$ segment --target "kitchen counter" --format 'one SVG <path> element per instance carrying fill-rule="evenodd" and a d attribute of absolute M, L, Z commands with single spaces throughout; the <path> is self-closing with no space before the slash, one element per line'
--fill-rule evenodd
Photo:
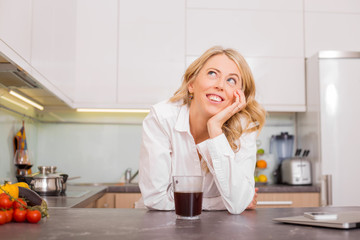
<path fill-rule="evenodd" d="M 47 201 L 49 209 L 54 208 L 81 208 L 85 207 L 91 203 L 104 195 L 107 191 L 107 186 L 68 186 L 66 192 L 66 196 L 44 196 L 43 198 Z"/>
<path fill-rule="evenodd" d="M 264 185 L 256 184 L 256 188 L 257 186 L 259 189 L 258 193 L 292 193 L 311 192 L 320 192 L 320 186 L 307 185 L 301 186 L 285 185 L 281 184 L 271 185 Z"/>
<path fill-rule="evenodd" d="M 293 193 L 310 192 L 320 192 L 320 186 L 304 185 L 306 186 L 295 186 L 278 184 L 276 185 L 267 185 L 255 184 L 257 185 L 255 186 L 259 188 L 259 193 L 282 193 L 289 192 Z M 137 184 L 133 184 L 131 185 L 127 185 L 123 186 L 119 185 L 108 186 L 108 192 L 117 193 L 123 192 L 132 193 L 140 193 L 140 190 Z"/>
<path fill-rule="evenodd" d="M 91 203 L 95 201 L 101 197 L 106 193 L 140 193 L 139 185 L 135 184 L 128 184 L 124 185 L 108 184 L 100 185 L 102 184 L 82 184 L 78 185 L 68 185 L 67 187 L 66 196 L 50 196 L 44 197 L 48 203 L 48 208 L 81 208 L 85 207 Z M 259 186 L 259 193 L 277 193 L 314 192 L 320 192 L 320 188 L 315 186 L 299 186 L 277 185 L 263 185 Z"/>
<path fill-rule="evenodd" d="M 38 224 L 18 223 L 10 223 L 0 226 L 0 235 L 2 239 L 25 239 L 29 240 L 54 239 L 120 239 L 124 240 L 131 239 L 182 239 L 210 239 L 276 239 L 280 240 L 316 239 L 339 240 L 360 239 L 360 229 L 344 230 L 277 223 L 271 220 L 274 218 L 301 215 L 306 211 L 360 211 L 360 207 L 350 207 L 342 208 L 328 207 L 326 208 L 314 208 L 260 209 L 244 212 L 240 215 L 232 215 L 225 211 L 202 212 L 200 220 L 190 221 L 176 220 L 174 211 L 150 211 L 138 209 L 86 209 L 82 208 L 70 209 L 50 209 L 50 218 L 41 220 Z"/>

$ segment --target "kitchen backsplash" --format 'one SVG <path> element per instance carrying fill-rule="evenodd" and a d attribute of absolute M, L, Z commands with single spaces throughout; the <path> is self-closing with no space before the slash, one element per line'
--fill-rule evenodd
<path fill-rule="evenodd" d="M 139 153 L 141 141 L 141 124 L 91 124 L 69 123 L 40 123 L 10 112 L 6 110 L 0 109 L 0 143 L 1 149 L 0 160 L 0 181 L 4 180 L 10 180 L 15 181 L 15 168 L 13 162 L 13 147 L 12 138 L 21 127 L 23 119 L 25 122 L 25 127 L 29 150 L 33 153 L 33 164 L 32 171 L 37 172 L 37 166 L 44 165 L 54 165 L 58 167 L 58 171 L 69 174 L 69 177 L 75 177 L 80 176 L 80 178 L 75 180 L 71 180 L 71 182 L 119 182 L 127 168 L 132 168 L 134 173 L 138 168 L 139 162 Z M 265 149 L 265 153 L 269 153 L 269 144 L 271 135 L 278 134 L 285 131 L 295 135 L 296 129 L 296 113 L 270 113 L 265 126 L 259 137 L 260 148 Z"/>
<path fill-rule="evenodd" d="M 22 117 L 19 115 L 0 108 L 0 184 L 5 180 L 16 181 L 15 174 L 16 169 L 15 168 L 13 159 L 14 153 L 13 138 L 17 132 L 21 129 L 22 125 L 22 121 L 24 120 L 25 124 L 27 142 L 29 151 L 31 152 L 33 159 L 37 159 L 37 151 L 38 133 L 39 123 L 26 117 Z M 36 167 L 36 162 L 35 160 L 31 162 Z M 32 169 L 33 171 L 37 168 L 33 167 Z"/>

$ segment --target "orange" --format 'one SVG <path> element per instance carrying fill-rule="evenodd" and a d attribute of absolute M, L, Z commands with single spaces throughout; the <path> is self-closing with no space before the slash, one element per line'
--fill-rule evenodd
<path fill-rule="evenodd" d="M 256 163 L 256 167 L 258 168 L 262 168 L 262 169 L 267 167 L 267 162 L 264 160 L 258 160 Z"/>

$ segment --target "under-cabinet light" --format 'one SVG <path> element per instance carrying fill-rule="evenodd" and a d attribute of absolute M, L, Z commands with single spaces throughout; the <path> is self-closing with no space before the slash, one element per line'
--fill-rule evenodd
<path fill-rule="evenodd" d="M 14 96 L 27 103 L 35 107 L 40 110 L 44 110 L 44 107 L 41 105 L 27 98 L 12 90 L 10 90 L 9 93 Z"/>
<path fill-rule="evenodd" d="M 17 102 L 4 96 L 1 96 L 1 98 L 7 101 L 20 107 L 26 110 L 28 110 L 28 107 Z"/>
<path fill-rule="evenodd" d="M 109 109 L 95 108 L 79 108 L 78 107 L 77 112 L 89 112 L 106 113 L 148 113 L 151 111 L 148 109 Z"/>

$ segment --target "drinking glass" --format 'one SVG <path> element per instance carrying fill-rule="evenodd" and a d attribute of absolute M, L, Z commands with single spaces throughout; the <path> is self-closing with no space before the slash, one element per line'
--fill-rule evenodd
<path fill-rule="evenodd" d="M 203 176 L 173 176 L 173 182 L 172 184 L 174 192 L 175 211 L 178 220 L 179 219 L 192 220 L 199 219 L 202 209 L 203 187 Z"/>

